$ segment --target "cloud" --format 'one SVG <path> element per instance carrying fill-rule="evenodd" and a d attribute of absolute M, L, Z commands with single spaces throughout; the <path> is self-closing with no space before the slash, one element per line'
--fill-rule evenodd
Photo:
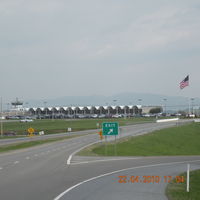
<path fill-rule="evenodd" d="M 170 7 L 164 7 L 156 12 L 146 15 L 140 17 L 136 19 L 133 19 L 131 23 L 120 32 L 117 32 L 112 35 L 108 35 L 108 39 L 109 43 L 101 43 L 99 48 L 96 53 L 96 56 L 104 56 L 114 54 L 118 52 L 135 53 L 145 53 L 149 51 L 159 51 L 168 47 L 173 46 L 178 49 L 179 48 L 177 44 L 181 44 L 185 43 L 187 45 L 194 45 L 196 42 L 196 37 L 199 37 L 200 27 L 198 21 L 186 21 L 187 17 L 184 16 L 187 14 L 194 15 L 192 9 L 185 9 Z"/>

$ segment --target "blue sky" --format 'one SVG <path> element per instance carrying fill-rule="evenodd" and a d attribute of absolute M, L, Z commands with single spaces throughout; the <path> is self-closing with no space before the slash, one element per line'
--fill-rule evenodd
<path fill-rule="evenodd" d="M 111 95 L 124 92 L 136 92 L 195 97 L 200 97 L 199 88 L 200 81 L 199 77 L 200 71 L 199 63 L 200 43 L 200 2 L 196 0 L 176 0 L 172 1 L 166 0 L 122 0 L 28 0 L 0 0 L 0 24 L 1 28 L 0 35 L 0 68 L 1 72 L 0 89 L 4 101 L 9 102 L 17 97 L 23 100 L 56 98 L 62 96 Z M 178 87 L 179 82 L 188 74 L 190 75 L 190 86 L 180 91 Z"/>

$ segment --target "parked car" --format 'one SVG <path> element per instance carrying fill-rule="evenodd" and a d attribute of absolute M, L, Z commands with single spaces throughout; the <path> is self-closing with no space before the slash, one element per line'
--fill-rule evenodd
<path fill-rule="evenodd" d="M 33 122 L 33 119 L 23 119 L 21 120 L 19 121 L 21 122 Z"/>
<path fill-rule="evenodd" d="M 6 131 L 8 132 L 4 132 L 3 135 L 6 136 L 16 136 L 16 133 L 13 131 Z"/>
<path fill-rule="evenodd" d="M 105 114 L 101 114 L 100 116 L 99 114 L 99 118 L 106 118 L 106 115 Z"/>
<path fill-rule="evenodd" d="M 111 117 L 115 118 L 121 118 L 123 116 L 120 114 L 116 114 Z"/>
<path fill-rule="evenodd" d="M 98 115 L 97 114 L 93 114 L 92 116 L 91 114 L 91 118 L 98 118 Z"/>

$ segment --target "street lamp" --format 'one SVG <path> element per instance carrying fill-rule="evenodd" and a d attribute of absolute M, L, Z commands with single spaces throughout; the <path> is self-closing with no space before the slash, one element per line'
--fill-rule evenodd
<path fill-rule="evenodd" d="M 163 99 L 164 103 L 164 109 L 165 117 L 167 114 L 166 107 L 166 103 L 167 99 L 165 98 Z"/>
<path fill-rule="evenodd" d="M 117 100 L 113 100 L 114 104 L 115 107 L 116 105 Z M 116 109 L 116 114 L 118 114 L 118 109 Z"/>
<path fill-rule="evenodd" d="M 189 99 L 191 100 L 192 106 L 192 114 L 194 114 L 193 104 L 194 98 Z"/>
<path fill-rule="evenodd" d="M 1 120 L 0 118 L 1 122 L 0 120 L 1 128 L 1 137 L 3 137 L 3 112 L 2 108 L 3 110 L 2 106 L 3 102 L 2 101 L 2 96 L 1 99 L 0 106 L 0 110 L 1 116 L 0 114 Z"/>
<path fill-rule="evenodd" d="M 138 99 L 138 100 L 141 104 L 142 100 L 142 99 Z"/>
<path fill-rule="evenodd" d="M 117 100 L 113 100 L 114 104 L 115 106 L 117 101 Z"/>
<path fill-rule="evenodd" d="M 46 113 L 45 114 L 47 118 L 47 109 L 46 104 L 47 106 L 47 102 L 46 101 L 42 102 L 44 103 L 44 109 L 45 107 L 46 109 L 45 108 L 46 111 Z"/>
<path fill-rule="evenodd" d="M 142 102 L 141 104 L 142 100 L 143 99 L 138 99 L 139 105 L 141 106 L 141 110 L 140 115 L 142 115 Z"/>

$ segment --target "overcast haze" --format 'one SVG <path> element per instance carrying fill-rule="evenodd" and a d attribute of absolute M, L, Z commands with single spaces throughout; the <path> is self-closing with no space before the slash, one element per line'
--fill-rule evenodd
<path fill-rule="evenodd" d="M 161 94 L 177 96 L 200 97 L 199 89 L 200 81 L 200 67 L 199 63 L 200 57 L 200 0 L 151 0 L 37 0 L 0 0 L 0 75 L 0 94 L 6 103 L 18 97 L 23 100 L 34 99 L 45 99 L 66 96 L 112 95 L 124 92 L 135 92 Z M 190 86 L 182 90 L 179 89 L 179 82 L 189 74 L 190 76 Z"/>

